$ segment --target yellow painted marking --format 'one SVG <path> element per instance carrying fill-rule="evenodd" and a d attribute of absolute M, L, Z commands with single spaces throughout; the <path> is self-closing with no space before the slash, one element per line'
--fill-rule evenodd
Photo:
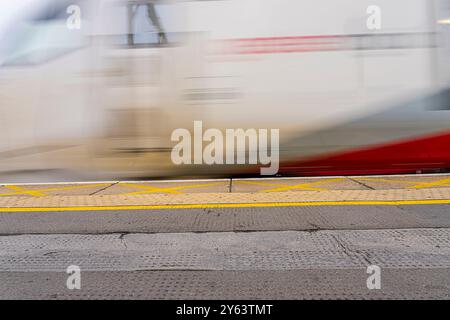
<path fill-rule="evenodd" d="M 205 187 L 218 185 L 222 185 L 224 183 L 220 182 L 216 182 L 218 183 L 198 184 L 184 186 L 168 187 L 163 188 L 151 186 L 144 186 L 135 184 L 125 183 L 119 184 L 119 185 L 132 187 L 135 188 L 144 189 L 144 191 L 140 191 L 127 193 L 120 195 L 135 195 L 153 193 L 159 192 L 164 193 L 177 194 L 181 194 L 183 193 L 178 190 L 180 190 Z"/>
<path fill-rule="evenodd" d="M 46 196 L 48 195 L 44 192 L 58 191 L 71 190 L 75 189 L 88 188 L 100 187 L 105 186 L 111 184 L 105 183 L 101 184 L 94 184 L 77 186 L 63 187 L 51 188 L 32 190 L 17 186 L 9 185 L 5 185 L 2 187 L 17 191 L 15 192 L 0 194 L 0 196 L 22 195 L 26 194 L 34 196 Z"/>
<path fill-rule="evenodd" d="M 37 197 L 41 197 L 48 196 L 45 192 L 54 191 L 60 191 L 77 189 L 88 188 L 96 188 L 106 186 L 111 184 L 107 183 L 102 183 L 100 184 L 94 184 L 78 186 L 62 187 L 54 188 L 40 189 L 34 190 L 26 189 L 21 187 L 8 185 L 4 185 L 3 187 L 9 189 L 14 190 L 17 192 L 13 192 L 0 194 L 0 197 L 7 197 L 17 195 L 26 194 Z"/>
<path fill-rule="evenodd" d="M 43 190 L 47 192 L 50 191 L 61 191 L 78 189 L 89 188 L 96 188 L 111 185 L 111 183 L 103 183 L 101 184 L 95 184 L 85 185 L 81 185 L 66 187 L 61 187 L 55 188 L 45 189 Z"/>
<path fill-rule="evenodd" d="M 216 182 L 218 183 L 199 184 L 197 184 L 185 186 L 172 187 L 171 189 L 174 190 L 181 190 L 195 188 L 200 188 L 204 187 L 213 186 L 221 185 L 224 183 L 220 182 Z"/>
<path fill-rule="evenodd" d="M 376 182 L 396 183 L 412 184 L 416 184 L 419 182 L 417 181 L 397 180 L 393 179 L 372 178 L 356 178 L 355 180 L 371 181 Z"/>
<path fill-rule="evenodd" d="M 37 197 L 44 196 L 46 196 L 46 194 L 42 192 L 44 190 L 30 190 L 22 187 L 11 185 L 7 185 L 3 187 L 17 192 L 9 193 L 5 194 L 5 195 L 24 194 L 25 194 Z"/>
<path fill-rule="evenodd" d="M 288 185 L 286 184 L 268 183 L 263 182 L 249 181 L 243 181 L 237 180 L 239 181 L 234 181 L 235 184 L 241 184 L 258 185 L 262 186 L 277 187 L 284 187 Z"/>
<path fill-rule="evenodd" d="M 333 179 L 328 179 L 309 183 L 305 183 L 291 186 L 285 185 L 287 186 L 283 187 L 260 191 L 263 192 L 277 192 L 290 190 L 301 189 L 299 190 L 320 191 L 324 191 L 327 189 L 311 187 L 314 186 L 345 180 L 345 178 L 335 178 Z"/>
<path fill-rule="evenodd" d="M 257 203 L 229 203 L 207 204 L 186 204 L 164 205 L 139 205 L 117 206 L 84 206 L 62 207 L 41 207 L 21 208 L 17 207 L 13 208 L 0 208 L 0 212 L 50 212 L 73 211 L 113 211 L 136 210 L 150 210 L 171 209 L 222 208 L 243 208 L 266 207 L 288 207 L 311 206 L 350 206 L 373 205 L 384 205 L 388 206 L 411 205 L 450 204 L 450 199 L 445 199 L 443 200 L 404 200 L 382 201 L 335 201 L 301 202 L 279 202 Z"/>
<path fill-rule="evenodd" d="M 307 183 L 299 185 L 295 185 L 293 186 L 285 184 L 267 183 L 262 182 L 246 181 L 236 181 L 236 183 L 247 184 L 252 185 L 256 185 L 272 187 L 277 187 L 277 188 L 265 190 L 260 190 L 257 192 L 272 192 L 272 190 L 287 190 L 286 188 L 290 189 L 292 188 L 296 188 L 309 191 L 323 191 L 326 189 L 318 188 L 313 188 L 306 186 L 313 183 Z M 319 182 L 314 182 L 317 183 Z"/>
<path fill-rule="evenodd" d="M 450 182 L 450 178 L 445 178 L 447 179 L 443 179 L 436 181 L 430 182 L 426 182 L 418 184 L 414 186 L 408 187 L 409 188 L 419 189 L 424 188 L 439 186 L 448 186 L 448 185 Z"/>
<path fill-rule="evenodd" d="M 162 191 L 162 190 L 167 189 L 169 188 L 161 188 L 150 186 L 145 186 L 136 184 L 126 183 L 120 183 L 117 185 L 121 186 L 125 186 L 138 189 L 142 189 L 145 191 L 136 192 L 132 192 L 121 194 L 119 195 L 132 195 L 150 193 L 160 192 L 167 193 L 176 194 L 180 194 L 180 192 L 168 190 Z"/>

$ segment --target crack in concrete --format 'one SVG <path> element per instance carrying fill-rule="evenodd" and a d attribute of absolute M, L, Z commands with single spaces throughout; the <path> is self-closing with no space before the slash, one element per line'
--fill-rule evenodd
<path fill-rule="evenodd" d="M 47 256 L 54 257 L 52 256 L 57 255 L 61 253 L 70 253 L 70 251 L 66 250 L 63 250 L 59 251 L 50 251 L 43 254 L 43 256 Z"/>
<path fill-rule="evenodd" d="M 347 179 L 360 185 L 371 190 L 376 190 L 376 189 L 362 182 L 349 177 L 347 177 Z"/>
<path fill-rule="evenodd" d="M 313 223 L 306 219 L 306 222 L 314 228 L 306 230 L 304 231 L 311 232 L 316 232 L 321 230 L 320 226 L 317 226 L 319 225 Z"/>
<path fill-rule="evenodd" d="M 109 188 L 119 183 L 121 181 L 116 181 L 118 182 L 115 182 L 111 184 L 110 185 L 100 189 L 90 194 L 89 195 L 91 196 L 96 194 Z"/>
<path fill-rule="evenodd" d="M 118 238 L 123 246 L 124 246 L 126 252 L 128 249 L 128 248 L 126 244 L 126 241 L 124 239 L 125 236 L 129 234 L 130 233 L 122 232 L 124 233 L 120 233 Z"/>
<path fill-rule="evenodd" d="M 356 256 L 361 256 L 366 263 L 368 263 L 368 265 L 372 265 L 373 264 L 370 260 L 368 255 L 360 250 L 352 249 L 349 247 L 340 239 L 335 235 L 331 235 L 331 237 L 335 240 L 338 245 L 343 251 L 346 256 L 350 258 L 353 256 L 358 255 Z"/>

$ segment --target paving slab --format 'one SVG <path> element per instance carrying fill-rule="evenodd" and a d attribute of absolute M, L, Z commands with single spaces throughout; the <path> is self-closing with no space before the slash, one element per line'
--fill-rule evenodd
<path fill-rule="evenodd" d="M 232 184 L 232 192 L 284 192 L 307 191 L 346 190 L 365 190 L 367 188 L 360 184 L 347 178 L 330 178 L 310 179 L 300 178 L 298 179 L 233 179 Z"/>
<path fill-rule="evenodd" d="M 229 192 L 229 179 L 219 181 L 215 180 L 207 181 L 190 181 L 182 182 L 184 181 L 168 182 L 122 182 L 115 184 L 108 188 L 104 189 L 97 194 L 100 195 L 128 195 L 151 194 L 171 194 L 194 193 L 225 193 Z"/>
<path fill-rule="evenodd" d="M 0 299 L 42 299 L 61 300 L 80 299 L 85 300 L 94 299 L 111 300 L 124 299 L 129 300 L 152 299 L 165 300 L 171 299 L 188 300 L 208 299 L 219 300 L 263 300 L 286 299 L 290 300 L 313 299 L 413 299 L 417 300 L 438 299 L 450 300 L 450 268 L 424 269 L 382 269 L 381 288 L 377 290 L 368 290 L 366 285 L 367 275 L 365 267 L 353 269 L 312 269 L 281 271 L 260 270 L 254 271 L 173 271 L 164 270 L 154 271 L 87 271 L 82 273 L 81 290 L 68 290 L 66 286 L 67 276 L 66 272 L 0 272 Z"/>
<path fill-rule="evenodd" d="M 114 183 L 99 183 L 77 184 L 47 184 L 35 185 L 37 184 L 29 185 L 14 185 L 0 186 L 0 197 L 36 197 L 55 196 L 62 195 L 60 196 L 83 195 L 93 195 L 97 193 L 105 188 L 107 188 Z"/>
<path fill-rule="evenodd" d="M 434 176 L 420 175 L 416 176 L 396 176 L 374 177 L 356 177 L 351 179 L 369 188 L 378 190 L 383 189 L 393 189 L 436 188 L 448 188 L 450 184 L 450 176 L 444 175 L 446 176 Z"/>

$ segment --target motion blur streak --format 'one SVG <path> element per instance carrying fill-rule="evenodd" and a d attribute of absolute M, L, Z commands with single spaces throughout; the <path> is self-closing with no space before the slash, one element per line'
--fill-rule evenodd
<path fill-rule="evenodd" d="M 248 175 L 260 173 L 257 165 L 241 165 L 173 164 L 171 133 L 178 128 L 191 128 L 194 121 L 202 121 L 206 129 L 261 128 L 278 129 L 280 134 L 280 175 L 309 175 L 438 172 L 450 168 L 450 32 L 450 0 L 377 0 L 381 13 L 380 27 L 373 31 L 367 25 L 369 0 L 339 0 L 201 0 L 44 0 L 24 2 L 15 8 L 3 0 L 0 4 L 0 64 L 0 182 L 113 179 L 150 177 Z M 81 9 L 79 28 L 68 28 L 68 8 L 74 5 Z M 258 150 L 246 149 L 249 157 Z"/>

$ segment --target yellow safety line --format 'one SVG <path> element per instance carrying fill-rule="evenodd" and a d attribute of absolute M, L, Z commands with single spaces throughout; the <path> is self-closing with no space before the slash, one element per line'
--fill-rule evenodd
<path fill-rule="evenodd" d="M 238 208 L 271 207 L 287 207 L 310 206 L 350 206 L 373 205 L 385 205 L 389 206 L 408 205 L 420 205 L 443 204 L 450 204 L 450 199 L 446 199 L 442 200 L 404 200 L 382 201 L 331 201 L 309 202 L 283 202 L 253 203 L 229 203 L 207 204 L 185 204 L 163 205 L 139 205 L 117 206 L 84 206 L 62 207 L 37 207 L 21 208 L 17 207 L 13 208 L 0 208 L 0 212 L 50 212 L 73 211 L 109 211 L 142 210 L 178 209 L 215 208 Z"/>

